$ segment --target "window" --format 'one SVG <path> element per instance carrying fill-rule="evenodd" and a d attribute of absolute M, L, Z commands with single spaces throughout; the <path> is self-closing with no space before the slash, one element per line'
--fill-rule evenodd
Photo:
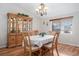
<path fill-rule="evenodd" d="M 55 20 L 57 21 L 52 21 L 52 31 L 59 31 L 63 33 L 72 33 L 72 18 L 66 18 L 68 19 L 57 20 L 59 21 Z"/>
<path fill-rule="evenodd" d="M 60 31 L 61 29 L 61 23 L 57 22 L 54 22 L 52 25 L 52 30 L 55 31 Z"/>
<path fill-rule="evenodd" d="M 65 20 L 62 26 L 64 27 L 64 33 L 71 33 L 72 31 L 72 20 Z"/>

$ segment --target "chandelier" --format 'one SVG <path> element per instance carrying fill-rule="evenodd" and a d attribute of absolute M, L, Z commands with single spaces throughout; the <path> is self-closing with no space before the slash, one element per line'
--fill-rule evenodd
<path fill-rule="evenodd" d="M 48 7 L 43 3 L 41 3 L 36 10 L 36 13 L 42 15 L 40 16 L 47 15 L 47 13 Z"/>

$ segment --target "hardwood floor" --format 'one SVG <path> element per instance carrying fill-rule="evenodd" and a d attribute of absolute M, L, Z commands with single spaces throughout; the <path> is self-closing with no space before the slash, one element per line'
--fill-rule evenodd
<path fill-rule="evenodd" d="M 58 45 L 59 55 L 62 56 L 79 56 L 79 47 L 77 47 L 69 45 L 64 44 L 60 44 Z M 18 47 L 14 48 L 0 48 L 0 56 L 24 56 L 24 51 L 22 47 Z M 51 56 L 51 53 L 50 55 L 48 51 L 45 55 L 46 56 Z M 56 56 L 55 50 L 54 52 L 55 56 Z M 27 53 L 27 55 L 28 55 L 28 54 Z"/>

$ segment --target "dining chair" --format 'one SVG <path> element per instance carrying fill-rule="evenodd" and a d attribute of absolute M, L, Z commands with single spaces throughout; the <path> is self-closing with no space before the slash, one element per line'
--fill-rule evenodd
<path fill-rule="evenodd" d="M 38 35 L 39 33 L 39 31 L 37 30 L 32 31 L 34 32 L 34 35 Z"/>
<path fill-rule="evenodd" d="M 31 36 L 34 35 L 38 35 L 39 33 L 39 31 L 37 30 L 31 30 L 33 31 L 29 31 L 29 33 Z"/>
<path fill-rule="evenodd" d="M 26 55 L 26 53 L 29 53 L 29 57 L 30 56 L 34 53 L 41 55 L 41 48 L 40 47 L 31 45 L 31 42 L 29 32 L 25 33 L 27 34 L 23 34 L 24 41 L 23 39 L 24 43 L 24 55 Z"/>
<path fill-rule="evenodd" d="M 53 31 L 49 31 L 47 32 L 51 35 L 53 35 L 57 32 Z"/>
<path fill-rule="evenodd" d="M 44 45 L 45 48 L 48 49 L 49 52 L 51 53 L 52 50 L 52 55 L 54 55 L 54 51 L 53 53 L 54 49 L 55 49 L 58 56 L 59 56 L 58 47 L 57 48 L 58 44 L 59 32 L 55 32 L 52 42 L 49 43 Z"/>

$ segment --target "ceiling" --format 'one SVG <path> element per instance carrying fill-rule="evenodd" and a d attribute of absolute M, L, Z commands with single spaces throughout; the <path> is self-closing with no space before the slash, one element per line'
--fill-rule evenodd
<path fill-rule="evenodd" d="M 16 12 L 19 12 L 24 13 L 37 18 L 40 19 L 47 19 L 51 17 L 61 15 L 75 12 L 79 11 L 79 3 L 45 3 L 48 7 L 48 12 L 46 16 L 41 16 L 36 14 L 35 10 L 39 5 L 41 3 L 1 3 L 0 6 L 0 8 L 4 8 L 10 10 L 8 9 L 13 9 L 14 10 L 17 9 L 18 11 Z M 12 8 L 16 8 L 14 9 Z M 13 6 L 14 6 L 15 7 L 13 7 Z M 20 10 L 22 11 L 19 11 Z"/>

